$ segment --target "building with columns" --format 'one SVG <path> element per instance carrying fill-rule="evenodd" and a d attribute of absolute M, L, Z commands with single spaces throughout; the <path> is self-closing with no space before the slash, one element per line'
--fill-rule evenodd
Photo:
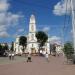
<path fill-rule="evenodd" d="M 39 49 L 39 48 L 36 36 L 35 37 L 36 31 L 36 23 L 35 16 L 33 15 L 31 15 L 29 25 L 29 32 L 27 36 L 27 47 L 25 51 L 27 54 L 27 52 L 32 53 L 37 53 Z M 21 53 L 22 53 L 22 48 L 19 44 L 19 37 L 17 37 L 15 42 L 14 43 L 14 49 L 16 53 L 16 54 Z M 44 47 L 44 49 L 45 51 L 49 53 L 50 53 L 50 47 L 49 38 Z"/>

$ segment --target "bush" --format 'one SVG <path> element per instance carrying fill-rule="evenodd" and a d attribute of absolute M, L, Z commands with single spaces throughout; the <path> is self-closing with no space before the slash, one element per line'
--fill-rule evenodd
<path fill-rule="evenodd" d="M 63 51 L 64 53 L 68 60 L 69 59 L 73 59 L 74 49 L 72 43 L 68 42 L 69 43 L 66 43 L 65 42 Z"/>
<path fill-rule="evenodd" d="M 74 54 L 72 60 L 73 58 L 73 64 L 75 64 L 75 56 Z"/>

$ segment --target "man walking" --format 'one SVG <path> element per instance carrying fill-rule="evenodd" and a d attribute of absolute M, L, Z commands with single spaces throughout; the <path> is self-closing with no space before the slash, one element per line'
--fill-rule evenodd
<path fill-rule="evenodd" d="M 27 62 L 31 62 L 31 55 L 32 54 L 28 53 Z"/>
<path fill-rule="evenodd" d="M 49 62 L 49 56 L 47 52 L 46 51 L 45 57 L 47 62 Z"/>

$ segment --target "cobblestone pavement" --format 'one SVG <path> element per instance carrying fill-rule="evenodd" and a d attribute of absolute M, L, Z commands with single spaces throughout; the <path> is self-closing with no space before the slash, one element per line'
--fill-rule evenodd
<path fill-rule="evenodd" d="M 61 57 L 56 57 L 50 56 L 49 61 L 48 63 L 44 57 L 34 56 L 36 57 L 32 57 L 32 62 L 28 62 L 28 64 L 24 59 L 20 61 L 8 64 L 0 64 L 0 75 L 75 75 L 75 65 L 70 64 L 66 64 L 64 59 L 61 55 Z"/>

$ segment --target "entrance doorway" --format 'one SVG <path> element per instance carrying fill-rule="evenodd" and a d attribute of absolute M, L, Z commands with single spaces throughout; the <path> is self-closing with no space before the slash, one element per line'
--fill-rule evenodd
<path fill-rule="evenodd" d="M 31 53 L 33 54 L 37 53 L 36 52 L 35 48 L 31 48 Z"/>

